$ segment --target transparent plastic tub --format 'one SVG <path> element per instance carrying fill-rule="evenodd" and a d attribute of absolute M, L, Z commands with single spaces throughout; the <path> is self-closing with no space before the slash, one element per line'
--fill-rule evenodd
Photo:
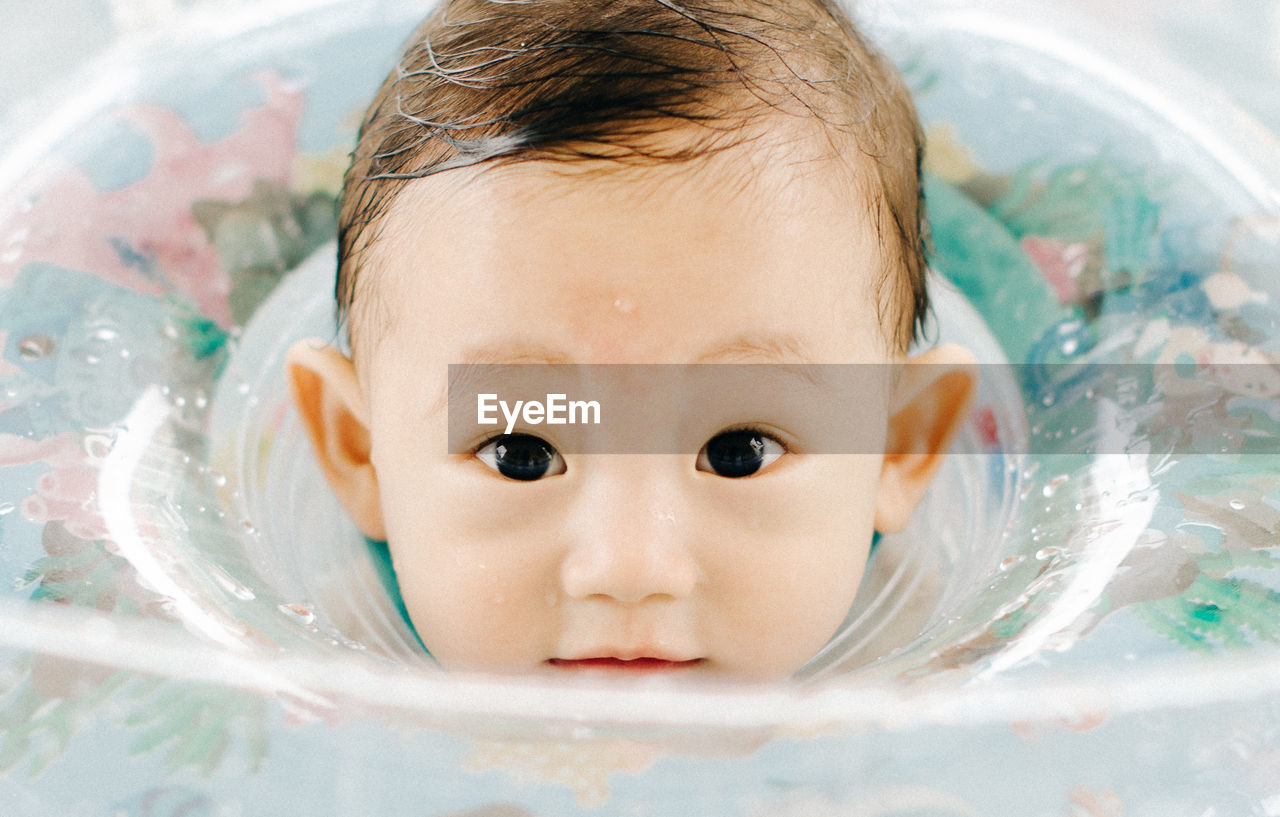
<path fill-rule="evenodd" d="M 0 805 L 5 815 L 417 814 L 422 815 L 1273 815 L 1280 814 L 1280 467 L 1276 381 L 1280 158 L 1275 138 L 1189 72 L 1079 20 L 1069 8 L 948 2 L 864 4 L 859 15 L 912 83 L 930 138 L 928 193 L 934 229 L 938 335 L 974 345 L 984 365 L 976 410 L 912 528 L 881 543 L 843 633 L 788 685 L 689 687 L 665 682 L 548 684 L 441 673 L 419 649 L 395 607 L 377 557 L 343 518 L 311 464 L 279 378 L 282 353 L 296 336 L 336 335 L 329 313 L 334 195 L 362 108 L 424 8 L 411 2 L 335 0 L 244 8 L 176 7 L 162 28 L 121 42 L 10 119 L 0 163 L 0 568 L 8 581 L 0 605 Z"/>

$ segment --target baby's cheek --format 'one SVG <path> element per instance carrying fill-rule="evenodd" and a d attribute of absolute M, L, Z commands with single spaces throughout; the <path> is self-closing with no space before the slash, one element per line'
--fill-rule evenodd
<path fill-rule="evenodd" d="M 812 458 L 805 466 L 771 481 L 765 477 L 735 485 L 726 480 L 710 522 L 702 532 L 714 562 L 712 575 L 727 646 L 725 657 L 741 673 L 757 677 L 785 677 L 805 663 L 833 635 L 846 615 L 862 578 L 872 533 L 874 495 L 867 495 L 866 481 L 875 473 L 875 462 L 853 462 L 849 457 Z"/>
<path fill-rule="evenodd" d="M 409 551 L 403 560 L 396 560 L 408 612 L 425 646 L 445 668 L 503 672 L 530 669 L 544 658 L 556 611 L 547 604 L 546 570 L 540 569 L 535 548 L 525 541 L 515 548 L 461 536 L 450 526 L 429 539 L 417 541 L 412 547 L 392 549 Z"/>
<path fill-rule="evenodd" d="M 534 640 L 528 617 L 518 613 L 519 597 L 501 582 L 496 582 L 483 572 L 455 572 L 449 573 L 435 572 L 430 582 L 420 582 L 414 589 L 412 602 L 406 593 L 406 606 L 425 646 L 445 668 L 484 671 L 502 671 L 516 668 Z"/>
<path fill-rule="evenodd" d="M 765 577 L 762 570 L 747 578 L 755 582 L 755 592 L 743 595 L 736 607 L 737 626 L 735 632 L 736 649 L 745 657 L 744 669 L 750 672 L 786 676 L 798 669 L 832 637 L 849 610 L 861 579 L 861 566 L 844 559 L 827 561 L 810 560 L 797 567 L 795 560 L 763 565 L 770 575 Z"/>

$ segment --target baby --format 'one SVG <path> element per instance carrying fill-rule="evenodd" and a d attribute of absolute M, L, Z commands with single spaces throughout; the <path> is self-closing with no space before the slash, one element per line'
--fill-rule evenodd
<path fill-rule="evenodd" d="M 425 647 L 444 668 L 501 673 L 679 673 L 694 676 L 777 679 L 794 673 L 837 632 L 858 589 L 874 533 L 900 530 L 924 492 L 965 413 L 974 382 L 968 352 L 950 345 L 906 357 L 927 307 L 920 175 L 921 133 L 904 83 L 830 0 L 452 0 L 424 21 L 369 109 L 342 195 L 337 296 L 352 355 L 313 340 L 297 344 L 288 358 L 293 397 L 333 492 L 366 536 L 387 542 L 408 615 Z M 710 411 L 662 400 L 633 383 L 623 415 L 697 442 L 665 453 L 590 455 L 568 443 L 569 426 L 530 423 L 530 413 L 482 427 L 473 400 L 463 414 L 449 410 L 459 377 L 503 398 L 501 374 L 533 368 L 515 364 L 567 364 L 547 369 L 622 372 L 618 365 L 752 364 L 749 382 L 766 398 L 818 364 L 859 364 L 867 383 L 846 403 L 874 447 L 829 454 L 817 430 L 763 403 L 738 405 L 730 389 Z"/>

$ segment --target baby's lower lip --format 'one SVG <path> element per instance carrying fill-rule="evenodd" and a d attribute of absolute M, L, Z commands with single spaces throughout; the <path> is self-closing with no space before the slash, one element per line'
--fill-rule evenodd
<path fill-rule="evenodd" d="M 656 658 L 644 657 L 627 660 L 609 657 L 592 658 L 572 660 L 566 659 L 551 659 L 549 663 L 558 668 L 574 671 L 594 671 L 624 674 L 648 674 L 673 672 L 691 668 L 700 663 L 702 659 L 682 661 L 674 661 Z"/>

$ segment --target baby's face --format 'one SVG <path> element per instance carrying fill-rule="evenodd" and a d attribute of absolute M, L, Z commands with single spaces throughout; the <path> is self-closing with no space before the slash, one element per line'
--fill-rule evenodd
<path fill-rule="evenodd" d="M 356 368 L 376 485 L 376 511 L 366 515 L 365 532 L 388 540 L 405 604 L 423 643 L 445 668 L 508 673 L 661 672 L 760 679 L 785 677 L 803 665 L 837 630 L 859 586 L 875 521 L 884 458 L 877 454 L 807 454 L 822 441 L 765 442 L 757 470 L 745 476 L 699 454 L 577 454 L 560 451 L 553 425 L 517 427 L 544 440 L 552 462 L 539 479 L 512 479 L 504 455 L 518 464 L 520 449 L 478 440 L 475 450 L 446 453 L 448 366 L 465 363 L 866 363 L 892 360 L 874 298 L 884 261 L 866 212 L 821 167 L 749 166 L 750 156 L 721 156 L 694 172 L 677 166 L 592 175 L 538 163 L 455 173 L 411 183 L 395 202 L 372 258 L 376 276 L 362 320 Z M 710 442 L 731 427 L 732 405 L 713 417 L 671 415 L 670 421 Z M 861 416 L 888 418 L 888 398 L 869 386 Z M 771 423 L 782 436 L 792 433 L 780 420 L 744 412 L 734 423 Z"/>

